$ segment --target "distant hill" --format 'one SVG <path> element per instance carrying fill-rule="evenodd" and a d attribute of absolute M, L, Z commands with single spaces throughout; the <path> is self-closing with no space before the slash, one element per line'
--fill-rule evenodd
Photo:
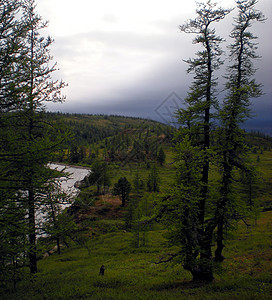
<path fill-rule="evenodd" d="M 67 161 L 71 163 L 84 163 L 91 164 L 94 159 L 99 157 L 111 161 L 121 160 L 129 155 L 133 160 L 144 161 L 156 159 L 162 145 L 166 144 L 170 145 L 176 129 L 165 124 L 152 120 L 140 118 L 120 116 L 72 114 L 51 113 L 47 113 L 48 118 L 58 123 L 59 126 L 66 127 L 71 133 L 72 137 L 66 145 L 66 149 L 60 154 L 59 161 Z"/>
<path fill-rule="evenodd" d="M 75 135 L 76 140 L 82 143 L 92 143 L 97 142 L 107 137 L 115 135 L 121 132 L 122 130 L 146 128 L 154 128 L 158 127 L 166 131 L 173 131 L 172 127 L 164 124 L 157 121 L 147 119 L 131 117 L 110 115 L 99 115 L 77 114 L 49 113 L 47 113 L 48 118 L 56 120 L 58 122 L 63 122 L 68 128 L 72 130 Z"/>
<path fill-rule="evenodd" d="M 78 147 L 85 147 L 96 146 L 100 143 L 99 147 L 101 147 L 101 143 L 103 139 L 107 146 L 112 141 L 115 143 L 111 138 L 115 137 L 118 140 L 123 137 L 129 135 L 135 142 L 140 136 L 140 140 L 145 135 L 151 137 L 151 136 L 155 137 L 164 136 L 166 141 L 170 142 L 176 130 L 174 127 L 164 124 L 160 122 L 148 119 L 132 117 L 112 115 L 98 115 L 80 114 L 58 113 L 47 113 L 48 118 L 62 124 L 72 133 L 73 138 L 69 143 L 68 148 L 75 144 Z M 269 150 L 272 148 L 272 137 L 256 131 L 257 132 L 251 132 L 246 134 L 246 142 L 250 149 Z"/>

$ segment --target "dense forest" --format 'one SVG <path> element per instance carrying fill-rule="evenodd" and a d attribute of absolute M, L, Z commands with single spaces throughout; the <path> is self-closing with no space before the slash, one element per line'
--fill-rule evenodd
<path fill-rule="evenodd" d="M 179 26 L 181 32 L 194 35 L 193 43 L 202 48 L 193 57 L 186 60 L 188 72 L 193 75 L 184 106 L 175 112 L 176 127 L 150 120 L 122 116 L 50 113 L 46 111 L 47 102 L 64 102 L 61 90 L 67 83 L 53 79 L 56 66 L 50 53 L 53 38 L 41 36 L 47 25 L 36 12 L 35 1 L 8 0 L 0 3 L 0 56 L 0 226 L 0 292 L 3 299 L 136 299 L 223 298 L 268 298 L 271 294 L 271 254 L 272 138 L 259 132 L 246 133 L 241 126 L 250 116 L 251 101 L 262 94 L 262 85 L 255 80 L 254 60 L 258 57 L 256 39 L 250 28 L 256 23 L 265 21 L 264 15 L 255 8 L 257 0 L 236 0 L 235 18 L 229 31 L 232 42 L 228 46 L 228 64 L 225 71 L 224 99 L 219 103 L 218 79 L 214 73 L 223 66 L 221 43 L 225 40 L 216 34 L 216 25 L 234 10 L 221 8 L 210 0 L 197 4 L 196 17 Z M 71 176 L 64 170 L 66 165 L 91 170 L 83 180 L 75 184 L 79 192 L 75 195 L 62 189 L 60 181 Z M 60 163 L 64 171 L 50 168 L 51 163 Z"/>

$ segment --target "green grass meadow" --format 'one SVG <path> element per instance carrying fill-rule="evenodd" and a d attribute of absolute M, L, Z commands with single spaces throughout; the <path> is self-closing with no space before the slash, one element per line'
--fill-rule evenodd
<path fill-rule="evenodd" d="M 2 299 L 150 299 L 272 299 L 272 212 L 263 212 L 257 222 L 248 227 L 244 223 L 239 224 L 238 230 L 229 240 L 225 253 L 226 258 L 222 265 L 216 268 L 215 280 L 212 284 L 191 282 L 191 277 L 189 273 L 183 270 L 182 266 L 175 261 L 168 263 L 156 264 L 162 256 L 175 250 L 167 247 L 163 229 L 148 232 L 147 245 L 136 249 L 131 246 L 132 234 L 121 230 L 103 235 L 89 241 L 90 255 L 85 248 L 73 247 L 64 250 L 61 255 L 55 254 L 39 261 L 37 274 L 32 278 L 26 275 L 25 279 L 18 283 L 15 290 L 2 290 Z M 99 276 L 99 268 L 103 263 L 106 269 L 104 276 Z"/>

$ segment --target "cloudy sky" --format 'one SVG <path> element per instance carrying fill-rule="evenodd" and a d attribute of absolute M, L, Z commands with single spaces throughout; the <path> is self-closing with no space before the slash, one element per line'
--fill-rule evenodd
<path fill-rule="evenodd" d="M 54 76 L 67 82 L 69 86 L 62 92 L 68 97 L 64 104 L 56 104 L 48 106 L 49 111 L 55 111 L 97 114 L 116 114 L 145 117 L 167 122 L 170 121 L 169 112 L 182 105 L 182 99 L 186 96 L 192 77 L 185 72 L 187 67 L 183 60 L 193 56 L 197 50 L 197 46 L 192 44 L 193 35 L 184 34 L 179 31 L 178 26 L 184 23 L 187 19 L 195 17 L 195 0 L 99 0 L 38 0 L 37 11 L 44 19 L 49 21 L 49 26 L 45 31 L 56 40 L 51 49 L 54 59 L 58 64 L 59 70 Z M 264 96 L 253 101 L 253 108 L 256 116 L 246 124 L 247 128 L 251 129 L 255 128 L 272 134 L 272 78 L 272 42 L 271 38 L 272 18 L 272 0 L 259 0 L 257 8 L 263 11 L 268 19 L 264 24 L 257 24 L 253 29 L 259 39 L 259 48 L 258 53 L 263 57 L 254 64 L 258 69 L 256 77 L 263 85 Z M 236 13 L 232 13 L 216 25 L 217 33 L 227 40 L 223 45 L 224 49 L 229 41 L 228 35 L 231 28 L 232 18 Z M 235 5 L 234 0 L 219 0 L 220 5 L 227 8 Z M 223 81 L 219 89 L 223 87 Z"/>

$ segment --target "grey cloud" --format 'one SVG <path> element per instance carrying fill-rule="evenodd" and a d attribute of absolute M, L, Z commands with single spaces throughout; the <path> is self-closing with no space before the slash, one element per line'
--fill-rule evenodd
<path fill-rule="evenodd" d="M 140 59 L 158 56 L 142 75 L 136 78 L 120 78 L 119 86 L 111 87 L 106 96 L 98 96 L 93 96 L 91 91 L 75 99 L 67 99 L 66 103 L 60 106 L 50 106 L 49 109 L 69 112 L 90 113 L 118 114 L 147 117 L 159 120 L 156 109 L 173 91 L 183 99 L 189 88 L 192 77 L 186 74 L 186 64 L 181 61 L 194 56 L 197 47 L 191 43 L 193 36 L 180 33 L 177 26 L 184 23 L 183 16 L 177 16 L 171 20 L 159 20 L 151 24 L 156 30 L 152 33 L 141 34 L 125 31 L 108 32 L 101 30 L 95 30 L 67 37 L 55 37 L 56 41 L 53 52 L 59 61 L 59 65 L 61 69 L 61 61 L 75 61 L 78 56 L 97 54 L 95 49 L 91 48 L 82 53 L 81 45 L 86 41 L 90 43 L 100 43 L 105 46 L 103 54 L 107 59 L 115 61 L 116 64 L 123 59 L 124 54 L 135 53 L 141 53 Z M 254 63 L 258 70 L 255 77 L 257 81 L 263 83 L 265 95 L 253 101 L 254 118 L 248 121 L 245 125 L 246 129 L 261 128 L 266 132 L 272 134 L 271 115 L 272 87 L 271 83 L 272 73 L 272 64 L 271 55 L 272 51 L 271 34 L 272 23 L 271 12 L 271 5 L 270 1 L 259 1 L 259 7 L 269 18 L 266 23 L 257 25 L 254 30 L 259 39 L 259 48 L 258 53 L 263 57 Z M 229 40 L 228 36 L 232 21 L 232 14 L 218 27 L 218 33 L 226 38 L 225 49 Z M 104 22 L 119 22 L 114 16 L 105 14 Z M 105 70 L 101 69 L 101 73 L 95 75 L 102 78 Z M 129 58 L 133 59 L 133 54 Z"/>
<path fill-rule="evenodd" d="M 183 41 L 179 39 L 178 30 L 175 31 L 167 35 L 156 33 L 143 34 L 133 33 L 126 31 L 110 32 L 95 30 L 89 32 L 78 34 L 68 38 L 66 37 L 59 37 L 56 45 L 54 51 L 66 57 L 69 57 L 80 54 L 82 50 L 81 46 L 84 41 L 87 41 L 94 44 L 96 42 L 106 45 L 109 52 L 117 51 L 120 49 L 127 51 L 139 51 L 149 53 L 147 52 L 165 54 L 175 54 L 178 48 L 182 50 Z"/>

